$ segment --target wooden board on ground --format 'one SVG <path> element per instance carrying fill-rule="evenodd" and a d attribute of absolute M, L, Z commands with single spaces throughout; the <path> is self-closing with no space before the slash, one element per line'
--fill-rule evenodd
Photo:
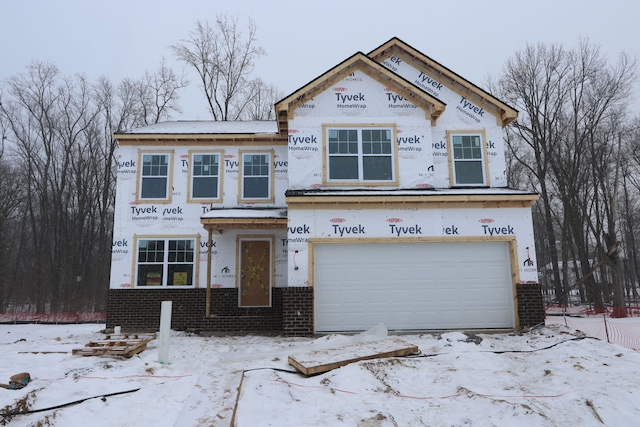
<path fill-rule="evenodd" d="M 131 334 L 133 335 L 107 335 L 104 339 L 91 341 L 82 348 L 72 350 L 72 354 L 85 356 L 108 355 L 116 355 L 128 358 L 145 350 L 148 342 L 156 338 L 155 334 L 147 335 Z"/>
<path fill-rule="evenodd" d="M 298 370 L 307 376 L 322 373 L 358 361 L 380 358 L 404 356 L 419 353 L 419 347 L 395 337 L 389 337 L 383 339 L 367 342 L 348 345 L 327 349 L 317 350 L 293 356 L 289 356 L 288 360 L 290 365 L 294 366 Z"/>

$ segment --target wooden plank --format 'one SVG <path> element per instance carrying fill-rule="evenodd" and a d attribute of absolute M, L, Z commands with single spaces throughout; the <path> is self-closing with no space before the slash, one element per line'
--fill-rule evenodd
<path fill-rule="evenodd" d="M 85 356 L 106 355 L 116 355 L 123 356 L 128 358 L 139 353 L 147 348 L 147 343 L 156 338 L 154 334 L 143 336 L 134 335 L 133 338 L 127 335 L 114 337 L 108 336 L 103 340 L 95 340 L 88 343 L 82 348 L 72 350 L 72 354 Z"/>
<path fill-rule="evenodd" d="M 419 353 L 419 347 L 395 337 L 389 337 L 381 340 L 353 344 L 329 349 L 316 350 L 302 354 L 288 357 L 289 364 L 293 366 L 302 373 L 308 376 L 326 372 L 331 370 L 357 361 L 381 358 L 405 356 Z"/>
<path fill-rule="evenodd" d="M 135 333 L 137 334 L 123 334 L 117 335 L 111 334 L 107 334 L 103 340 L 93 340 L 96 341 L 117 341 L 128 340 L 151 339 L 155 339 L 156 335 L 152 333 L 142 334 Z"/>
<path fill-rule="evenodd" d="M 147 348 L 147 342 L 142 342 L 137 345 L 129 347 L 122 352 L 122 356 L 129 358 L 136 354 L 137 354 L 143 351 Z"/>
<path fill-rule="evenodd" d="M 116 355 L 123 356 L 128 358 L 145 350 L 147 346 L 147 342 L 142 342 L 135 345 L 123 346 L 87 347 L 73 350 L 71 354 L 84 356 L 107 355 Z"/>
<path fill-rule="evenodd" d="M 138 342 L 140 342 L 140 340 L 144 340 L 147 338 L 139 338 L 135 339 L 124 339 L 102 340 L 95 340 L 90 342 L 94 344 L 105 345 L 111 345 L 120 343 L 125 344 L 129 343 L 130 344 L 134 344 Z"/>

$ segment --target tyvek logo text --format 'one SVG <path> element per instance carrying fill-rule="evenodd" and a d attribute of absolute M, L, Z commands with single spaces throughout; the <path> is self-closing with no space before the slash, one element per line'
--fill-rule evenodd
<path fill-rule="evenodd" d="M 332 224 L 333 232 L 338 235 L 342 237 L 346 235 L 359 235 L 366 234 L 365 227 L 361 224 L 354 226 L 344 226 L 337 224 Z"/>
<path fill-rule="evenodd" d="M 348 89 L 341 87 L 334 88 L 337 104 L 336 103 L 337 108 L 361 109 L 365 109 L 367 107 L 366 104 L 365 96 L 361 91 L 356 94 L 351 94 L 341 93 Z"/>

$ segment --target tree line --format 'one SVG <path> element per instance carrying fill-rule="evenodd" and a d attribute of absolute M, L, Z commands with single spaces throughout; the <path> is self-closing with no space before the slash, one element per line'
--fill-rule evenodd
<path fill-rule="evenodd" d="M 529 45 L 506 62 L 502 75 L 491 84 L 497 94 L 520 111 L 517 121 L 507 129 L 506 138 L 508 150 L 508 179 L 511 187 L 538 191 L 540 198 L 533 209 L 539 277 L 548 303 L 565 304 L 588 304 L 598 312 L 603 312 L 607 306 L 612 307 L 613 316 L 627 316 L 627 302 L 638 302 L 638 283 L 640 263 L 635 235 L 639 227 L 639 170 L 640 118 L 632 116 L 630 108 L 637 79 L 637 61 L 622 53 L 614 64 L 590 40 L 581 40 L 577 48 L 568 48 L 555 44 Z"/>
<path fill-rule="evenodd" d="M 137 80 L 126 79 L 116 85 L 104 76 L 92 83 L 82 75 L 64 76 L 54 64 L 43 62 L 32 62 L 24 72 L 10 77 L 3 82 L 0 94 L 0 130 L 2 137 L 0 156 L 0 201 L 0 264 L 4 266 L 0 281 L 0 310 L 6 310 L 9 303 L 27 306 L 39 312 L 95 309 L 104 306 L 109 274 L 114 203 L 116 142 L 113 138 L 114 132 L 148 124 L 167 118 L 176 107 L 176 91 L 186 83 L 163 64 L 156 73 L 149 73 Z"/>
<path fill-rule="evenodd" d="M 184 74 L 177 73 L 162 60 L 157 69 L 136 79 L 127 78 L 117 83 L 104 76 L 92 81 L 82 74 L 63 75 L 54 63 L 35 61 L 28 64 L 23 72 L 8 77 L 0 82 L 0 265 L 4 267 L 0 279 L 0 312 L 8 310 L 46 312 L 104 310 L 109 283 L 117 159 L 114 133 L 170 119 L 173 114 L 180 113 L 180 93 L 189 83 Z M 250 22 L 244 35 L 235 17 L 220 15 L 213 24 L 198 22 L 194 31 L 170 48 L 174 54 L 197 73 L 207 107 L 213 120 L 274 120 L 273 104 L 281 94 L 274 87 L 251 75 L 255 62 L 265 51 L 256 44 L 254 23 Z"/>
<path fill-rule="evenodd" d="M 5 266 L 0 277 L 0 310 L 65 311 L 101 311 L 105 309 L 111 258 L 117 144 L 113 133 L 170 119 L 180 110 L 180 93 L 189 83 L 184 72 L 177 73 L 162 60 L 157 69 L 138 78 L 112 82 L 106 75 L 90 82 L 83 74 L 63 75 L 53 63 L 34 61 L 24 71 L 0 80 L 0 265 Z M 518 120 L 506 129 L 508 186 L 538 192 L 541 198 L 533 207 L 538 272 L 547 303 L 587 303 L 600 311 L 612 305 L 616 316 L 625 316 L 627 303 L 639 301 L 640 253 L 635 237 L 639 224 L 640 118 L 631 116 L 631 101 L 637 77 L 636 62 L 623 53 L 614 64 L 586 39 L 576 49 L 550 44 L 528 45 L 509 59 L 501 73 L 488 84 L 491 92 L 520 111 Z M 253 76 L 254 63 L 266 52 L 257 44 L 256 27 L 251 20 L 244 33 L 233 16 L 219 15 L 213 24 L 198 21 L 188 36 L 169 48 L 193 72 L 212 120 L 275 120 L 273 104 L 284 95 L 274 87 Z"/>

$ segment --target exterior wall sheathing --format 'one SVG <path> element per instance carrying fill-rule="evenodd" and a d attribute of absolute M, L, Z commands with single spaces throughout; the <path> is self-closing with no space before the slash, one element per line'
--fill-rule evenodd
<path fill-rule="evenodd" d="M 545 322 L 541 289 L 537 281 L 536 255 L 530 206 L 505 206 L 501 203 L 491 203 L 491 190 L 507 188 L 502 113 L 483 98 L 474 97 L 412 59 L 412 55 L 398 57 L 388 54 L 377 59 L 378 63 L 401 76 L 447 106 L 438 118 L 431 116 L 432 108 L 425 108 L 394 91 L 397 86 L 373 77 L 381 73 L 356 69 L 344 78 L 307 98 L 303 104 L 293 103 L 287 119 L 287 139 L 255 143 L 205 141 L 172 143 L 150 139 L 143 144 L 120 144 L 118 156 L 117 195 L 111 277 L 107 310 L 107 328 L 121 326 L 124 331 L 156 331 L 159 326 L 161 301 L 173 301 L 172 329 L 221 333 L 273 333 L 304 336 L 314 334 L 314 290 L 310 273 L 309 238 L 365 238 L 388 242 L 401 238 L 398 222 L 414 237 L 431 241 L 453 237 L 471 240 L 513 236 L 515 243 L 511 258 L 516 304 L 517 327 L 528 328 Z M 333 189 L 363 188 L 362 182 L 353 186 L 328 180 L 326 174 L 327 128 L 380 126 L 394 129 L 394 181 L 368 189 L 372 194 L 395 190 L 440 189 L 464 194 L 466 189 L 453 189 L 449 132 L 480 133 L 483 139 L 486 174 L 486 206 L 471 209 L 469 205 L 378 208 L 347 207 L 349 199 L 329 209 L 319 209 L 315 206 L 287 206 L 286 190 Z M 198 246 L 193 286 L 179 289 L 143 287 L 136 283 L 136 240 L 150 236 L 193 238 Z M 273 282 L 269 307 L 239 307 L 237 271 L 237 241 L 244 236 L 272 238 L 274 243 Z M 227 229 L 210 242 L 200 220 L 210 207 L 219 209 L 282 208 L 288 207 L 288 229 L 245 230 Z M 274 199 L 257 205 L 239 201 L 240 159 L 244 150 L 273 150 Z M 213 203 L 198 203 L 187 198 L 190 179 L 188 164 L 192 153 L 212 148 L 221 153 L 221 199 Z M 163 152 L 168 150 L 172 164 L 171 185 L 174 189 L 168 202 L 148 203 L 137 199 L 141 152 Z M 206 316 L 207 286 L 210 286 L 210 316 Z M 343 235 L 339 230 L 358 230 L 357 236 Z"/>

